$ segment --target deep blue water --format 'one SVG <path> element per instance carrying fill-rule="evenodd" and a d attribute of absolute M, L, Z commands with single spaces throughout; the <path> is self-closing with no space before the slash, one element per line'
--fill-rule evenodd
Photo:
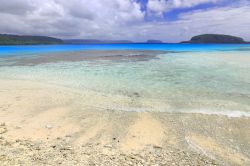
<path fill-rule="evenodd" d="M 84 50 L 122 50 L 126 49 L 149 50 L 157 50 L 178 51 L 203 51 L 201 52 L 208 51 L 232 51 L 240 49 L 245 50 L 245 49 L 250 50 L 250 44 L 86 44 L 82 45 L 27 45 L 23 46 L 17 45 L 19 46 L 0 46 L 0 56 L 20 55 L 37 54 L 51 52 L 77 51 Z"/>

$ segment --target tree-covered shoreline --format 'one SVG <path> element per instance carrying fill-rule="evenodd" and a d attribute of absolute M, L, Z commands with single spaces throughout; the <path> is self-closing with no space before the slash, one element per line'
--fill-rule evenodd
<path fill-rule="evenodd" d="M 0 34 L 0 45 L 31 45 L 48 44 L 62 44 L 63 42 L 63 40 L 51 37 L 43 36 L 32 36 L 14 35 L 4 34 Z"/>

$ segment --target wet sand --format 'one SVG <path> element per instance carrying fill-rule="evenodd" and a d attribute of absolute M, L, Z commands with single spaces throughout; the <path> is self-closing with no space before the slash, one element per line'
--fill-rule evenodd
<path fill-rule="evenodd" d="M 32 81 L 16 80 L 9 80 L 5 79 L 0 81 L 0 162 L 4 165 L 81 165 L 250 165 L 250 117 L 229 117 L 225 116 L 184 113 L 119 111 L 115 109 L 114 105 L 119 105 L 130 106 L 134 99 L 130 97 L 118 96 L 112 96 L 90 91 L 80 91 L 60 86 L 50 85 Z"/>

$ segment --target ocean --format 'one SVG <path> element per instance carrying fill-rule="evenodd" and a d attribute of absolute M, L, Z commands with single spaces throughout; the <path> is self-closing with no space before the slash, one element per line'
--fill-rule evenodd
<path fill-rule="evenodd" d="M 250 45 L 193 44 L 97 44 L 91 45 L 48 45 L 26 46 L 0 46 L 0 80 L 8 79 L 11 80 L 26 80 L 54 85 L 60 87 L 66 87 L 83 94 L 87 91 L 104 95 L 111 98 L 117 96 L 126 98 L 131 103 L 121 104 L 113 104 L 111 99 L 108 107 L 102 109 L 115 109 L 123 111 L 150 111 L 219 114 L 230 116 L 250 116 Z"/>

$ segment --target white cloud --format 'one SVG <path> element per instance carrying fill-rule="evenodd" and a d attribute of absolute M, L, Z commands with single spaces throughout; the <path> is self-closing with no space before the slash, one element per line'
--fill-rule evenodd
<path fill-rule="evenodd" d="M 212 33 L 229 34 L 239 36 L 241 36 L 248 40 L 250 40 L 250 28 L 249 30 L 250 25 L 250 21 L 248 21 L 250 17 L 250 6 L 240 6 L 238 7 L 230 7 L 216 8 L 209 10 L 203 10 L 187 13 L 180 16 L 180 22 L 187 25 L 191 28 L 193 32 L 200 33 Z"/>
<path fill-rule="evenodd" d="M 172 3 L 173 7 L 177 8 L 192 7 L 200 4 L 209 3 L 215 3 L 220 1 L 222 0 L 172 0 Z"/>
<path fill-rule="evenodd" d="M 188 8 L 196 6 L 201 4 L 208 3 L 216 3 L 224 0 L 149 0 L 147 6 L 148 12 L 154 13 L 158 15 L 159 15 L 170 10 L 177 8 Z"/>
<path fill-rule="evenodd" d="M 192 36 L 207 33 L 229 34 L 242 37 L 246 40 L 250 41 L 250 21 L 248 21 L 250 17 L 250 7 L 248 4 L 247 6 L 227 7 L 214 8 L 207 10 L 198 10 L 180 15 L 178 21 L 167 22 L 163 22 L 165 21 L 155 23 L 149 27 L 148 25 L 143 28 L 146 32 L 145 33 L 152 34 L 151 39 L 154 35 L 159 37 L 157 38 L 162 40 L 167 39 L 171 42 L 176 42 L 184 40 L 189 40 Z"/>
<path fill-rule="evenodd" d="M 168 6 L 168 4 L 166 0 L 149 0 L 147 6 L 147 8 L 149 12 L 153 12 L 157 14 L 158 15 L 162 14 L 163 12 L 167 10 Z"/>
<path fill-rule="evenodd" d="M 16 28 L 16 33 L 31 34 L 50 35 L 66 37 L 73 35 L 72 37 L 89 36 L 89 37 L 101 31 L 102 33 L 95 37 L 112 35 L 113 29 L 119 29 L 120 27 L 127 26 L 130 24 L 135 24 L 143 21 L 145 13 L 140 10 L 140 4 L 132 0 L 70 0 L 42 0 L 44 1 L 36 0 L 13 0 L 6 3 L 6 0 L 0 0 L 0 16 L 1 20 L 9 19 L 0 24 L 0 33 L 14 33 Z M 18 14 L 16 8 L 20 11 Z"/>
<path fill-rule="evenodd" d="M 140 3 L 136 0 L 59 0 L 14 0 L 6 2 L 6 0 L 0 0 L 0 17 L 1 21 L 0 26 L 0 33 L 30 34 L 31 35 L 46 35 L 63 38 L 74 38 L 125 39 L 137 41 L 143 41 L 149 39 L 158 39 L 170 42 L 176 42 L 188 39 L 194 35 L 205 33 L 219 33 L 230 34 L 242 37 L 250 41 L 250 24 L 249 20 L 250 16 L 250 7 L 246 0 L 241 0 L 239 4 L 225 7 L 220 7 L 203 10 L 197 10 L 179 15 L 179 20 L 169 22 L 164 20 L 157 20 L 145 21 L 146 13 L 141 10 Z M 172 0 L 172 6 L 177 8 L 177 6 L 186 7 L 196 5 L 199 0 Z M 162 12 L 169 8 L 162 8 L 166 2 L 161 0 L 162 5 L 156 4 L 151 4 L 151 8 L 156 12 Z M 200 0 L 199 2 L 206 2 L 209 0 Z"/>

